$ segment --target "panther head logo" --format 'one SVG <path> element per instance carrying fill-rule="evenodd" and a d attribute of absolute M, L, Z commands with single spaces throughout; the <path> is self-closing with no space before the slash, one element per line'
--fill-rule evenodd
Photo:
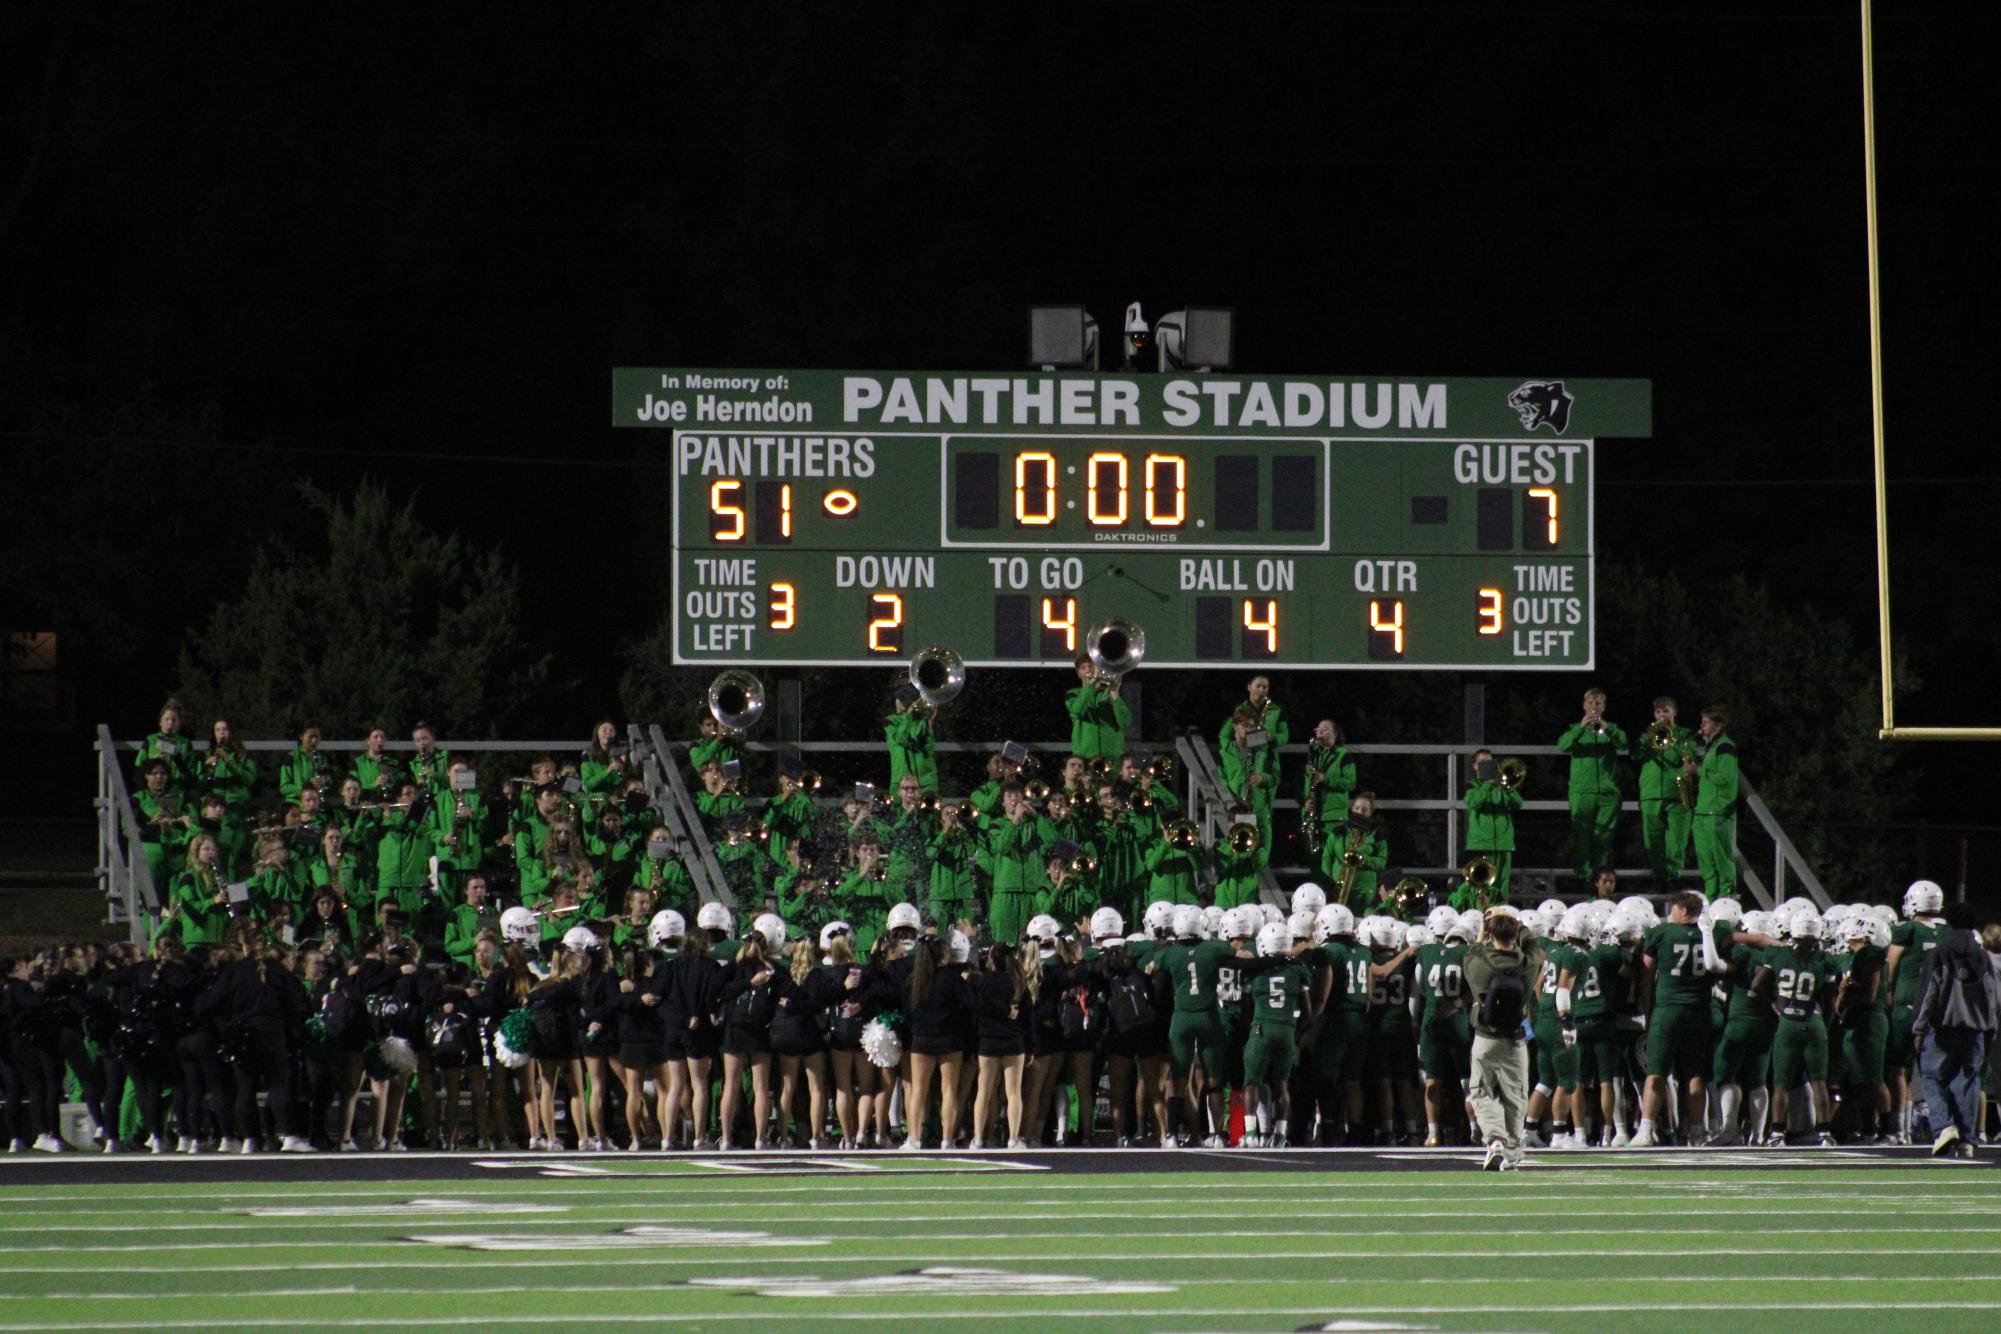
<path fill-rule="evenodd" d="M 1566 431 L 1573 399 L 1561 381 L 1545 382 L 1530 381 L 1523 384 L 1508 396 L 1508 405 L 1518 413 L 1525 430 L 1531 431 L 1548 424 L 1559 436 Z"/>

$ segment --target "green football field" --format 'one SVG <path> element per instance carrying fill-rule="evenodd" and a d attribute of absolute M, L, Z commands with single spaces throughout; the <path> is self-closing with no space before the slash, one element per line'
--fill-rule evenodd
<path fill-rule="evenodd" d="M 0 1330 L 640 1325 L 732 1329 L 937 1321 L 942 1328 L 1201 1330 L 1391 1329 L 1590 1330 L 1731 1327 L 1814 1330 L 1995 1329 L 2001 1309 L 2001 1176 L 1910 1159 L 1878 1166 L 1727 1167 L 1744 1156 L 1651 1155 L 1666 1166 L 1611 1167 L 1604 1156 L 1552 1158 L 1519 1175 L 1430 1169 L 1370 1170 L 1301 1154 L 1296 1169 L 1273 1154 L 1234 1168 L 1223 1155 L 1181 1153 L 1085 1171 L 1053 1154 L 1031 1159 L 863 1154 L 842 1159 L 553 1157 L 395 1162 L 309 1161 L 152 1160 L 123 1173 L 112 1163 L 9 1164 L 0 1193 Z"/>

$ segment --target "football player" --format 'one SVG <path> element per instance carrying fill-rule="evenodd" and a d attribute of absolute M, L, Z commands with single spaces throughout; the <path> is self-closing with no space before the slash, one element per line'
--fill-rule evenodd
<path fill-rule="evenodd" d="M 1315 971 L 1310 1011 L 1319 1024 L 1312 1055 L 1319 1123 L 1319 1142 L 1324 1145 L 1339 1143 L 1341 1125 L 1357 1130 L 1362 1122 L 1361 1070 L 1367 1054 L 1366 1019 L 1371 987 L 1370 952 L 1355 939 L 1356 926 L 1352 913 L 1342 904 L 1330 904 L 1316 915 L 1312 937 L 1318 944 L 1318 958 L 1307 956 Z"/>
<path fill-rule="evenodd" d="M 1167 1038 L 1174 1090 L 1169 1102 L 1182 1101 L 1190 1136 L 1196 1135 L 1195 1108 L 1206 1104 L 1207 1120 L 1204 1148 L 1226 1148 L 1222 1100 L 1224 1032 L 1219 1008 L 1218 985 L 1220 970 L 1236 953 L 1225 941 L 1202 939 L 1202 909 L 1184 903 L 1173 910 L 1173 940 L 1152 952 L 1146 970 L 1166 975 L 1174 998 Z M 1193 1076 L 1198 1064 L 1202 1078 L 1199 1086 Z"/>
<path fill-rule="evenodd" d="M 1252 1087 L 1255 1103 L 1255 1147 L 1287 1148 L 1290 1111 L 1289 1077 L 1298 1057 L 1298 1025 L 1305 1008 L 1310 981 L 1306 963 L 1294 953 L 1294 943 L 1288 927 L 1273 924 L 1260 927 L 1256 940 L 1258 958 L 1274 964 L 1252 978 L 1249 1031 L 1244 1050 L 1244 1077 Z"/>
<path fill-rule="evenodd" d="M 1908 887 L 1903 897 L 1904 920 L 1893 927 L 1886 962 L 1886 974 L 1892 997 L 1885 1056 L 1887 1082 L 1895 1126 L 1892 1143 L 1911 1143 L 1912 1102 L 1909 1079 L 1917 1057 L 1912 1035 L 1914 1007 L 1919 993 L 1924 955 L 1935 948 L 1942 934 L 1943 890 L 1931 880 L 1918 880 Z"/>
<path fill-rule="evenodd" d="M 1821 951 L 1822 924 L 1818 916 L 1808 911 L 1794 914 L 1783 927 L 1791 945 L 1766 951 L 1753 982 L 1753 991 L 1770 1002 L 1779 1019 L 1772 1049 L 1773 1097 L 1769 1144 L 1784 1145 L 1791 1093 L 1803 1088 L 1819 1145 L 1832 1146 L 1831 1108 L 1826 1087 L 1828 1044 L 1824 1015 L 1840 979 Z"/>
<path fill-rule="evenodd" d="M 1480 921 L 1479 913 L 1456 914 L 1449 906 L 1434 908 L 1425 925 L 1437 939 L 1418 948 L 1415 960 L 1415 977 L 1420 1004 L 1418 1050 L 1427 1125 L 1426 1146 L 1442 1145 L 1441 1125 L 1446 1107 L 1463 1107 L 1467 1080 L 1470 1075 L 1471 1029 L 1464 1002 L 1463 961 L 1467 945 L 1477 938 Z"/>
<path fill-rule="evenodd" d="M 1694 891 L 1680 891 L 1669 897 L 1670 919 L 1646 932 L 1642 946 L 1641 989 L 1643 1003 L 1649 1004 L 1646 1080 L 1640 1125 L 1631 1142 L 1632 1147 L 1651 1147 L 1659 1143 L 1655 1126 L 1664 1113 L 1670 1075 L 1680 1080 L 1684 1112 L 1682 1123 L 1688 1142 L 1699 1142 L 1706 1117 L 1705 1088 L 1712 1064 L 1708 1001 L 1710 982 L 1704 946 L 1708 938 L 1698 924 L 1705 900 Z"/>

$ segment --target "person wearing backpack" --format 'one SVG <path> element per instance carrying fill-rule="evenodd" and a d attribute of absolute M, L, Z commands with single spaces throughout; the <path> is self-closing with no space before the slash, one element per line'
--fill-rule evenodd
<path fill-rule="evenodd" d="M 1958 902 L 1946 907 L 1944 926 L 1937 945 L 1923 960 L 1918 996 L 1913 1012 L 1913 1029 L 1926 1096 L 1937 1134 L 1931 1155 L 1973 1158 L 1979 1137 L 1978 1098 L 1986 1047 L 1993 1040 L 2001 1010 L 2001 979 L 1974 930 L 1975 918 L 1969 904 Z"/>
<path fill-rule="evenodd" d="M 1168 1116 L 1168 998 L 1159 994 L 1167 980 L 1145 972 L 1127 942 L 1114 942 L 1098 956 L 1099 989 L 1104 998 L 1107 1017 L 1106 1046 L 1113 1131 L 1118 1147 L 1131 1147 L 1150 1106 L 1161 1134 L 1161 1147 L 1174 1148 Z"/>
<path fill-rule="evenodd" d="M 1524 1159 L 1523 1130 L 1528 1091 L 1528 1054 L 1522 1030 L 1532 980 L 1542 962 L 1515 909 L 1499 904 L 1488 911 L 1480 941 L 1468 949 L 1462 969 L 1468 995 L 1474 999 L 1472 1022 L 1474 1035 L 1468 1091 L 1480 1134 L 1488 1146 L 1482 1169 L 1490 1171 L 1519 1169 Z"/>

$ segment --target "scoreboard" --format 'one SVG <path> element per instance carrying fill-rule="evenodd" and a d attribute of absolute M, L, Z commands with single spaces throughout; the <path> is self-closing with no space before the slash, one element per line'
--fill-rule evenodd
<path fill-rule="evenodd" d="M 1594 666 L 1593 487 L 1597 438 L 1650 434 L 1650 386 L 1644 381 L 1547 378 L 1445 379 L 647 369 L 614 371 L 614 426 L 664 430 L 672 488 L 674 662 L 716 665 L 895 665 L 929 644 L 949 645 L 974 667 L 1067 664 L 1094 623 L 1118 615 L 1146 630 L 1148 666 L 1540 669 Z"/>

